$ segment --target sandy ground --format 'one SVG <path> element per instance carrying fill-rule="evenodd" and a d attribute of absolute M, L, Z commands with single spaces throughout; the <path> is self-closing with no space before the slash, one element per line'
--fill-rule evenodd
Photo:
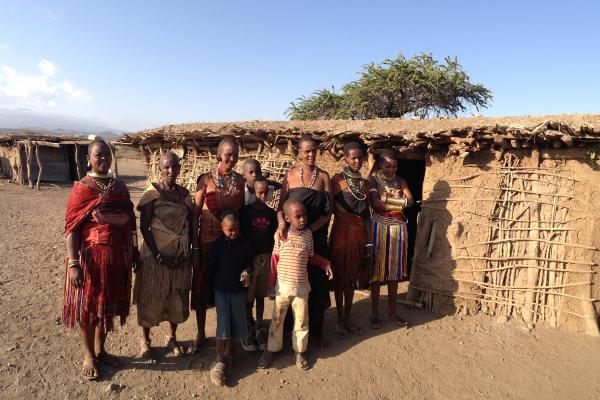
<path fill-rule="evenodd" d="M 218 388 L 210 385 L 208 369 L 215 350 L 211 340 L 200 356 L 176 358 L 162 354 L 161 363 L 155 366 L 144 365 L 137 357 L 139 336 L 134 307 L 127 324 L 108 337 L 107 350 L 122 357 L 124 365 L 120 370 L 103 368 L 103 379 L 98 382 L 84 382 L 78 377 L 83 354 L 78 336 L 60 325 L 65 256 L 63 230 L 64 211 L 69 189 L 46 186 L 37 191 L 0 181 L 0 395 L 2 399 L 24 398 L 65 399 L 77 398 L 160 399 L 165 398 L 308 399 L 325 397 L 329 399 L 553 399 L 600 399 L 600 340 L 583 335 L 537 327 L 532 333 L 515 323 L 501 325 L 490 319 L 477 316 L 440 317 L 421 310 L 401 308 L 400 312 L 410 323 L 409 329 L 398 329 L 386 323 L 380 331 L 367 330 L 364 336 L 336 341 L 331 334 L 335 311 L 328 310 L 326 324 L 332 345 L 326 350 L 309 349 L 314 368 L 303 373 L 294 366 L 290 342 L 268 371 L 257 371 L 255 366 L 260 353 L 238 352 L 233 376 L 227 387 Z M 144 185 L 143 166 L 139 160 L 121 160 L 120 167 L 136 201 Z M 363 294 L 356 297 L 355 314 L 363 326 L 367 325 L 369 302 Z M 179 338 L 189 345 L 195 334 L 195 322 L 193 317 L 180 327 Z M 154 345 L 164 345 L 166 325 L 153 330 Z M 215 311 L 209 311 L 207 329 L 209 337 L 215 333 Z M 115 384 L 116 390 L 106 390 L 110 384 Z"/>

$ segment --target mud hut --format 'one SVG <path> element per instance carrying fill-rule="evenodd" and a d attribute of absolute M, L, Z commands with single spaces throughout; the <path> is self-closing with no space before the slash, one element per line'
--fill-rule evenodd
<path fill-rule="evenodd" d="M 309 134 L 318 141 L 321 154 L 318 165 L 332 173 L 340 170 L 344 142 L 360 139 L 368 148 L 368 161 L 364 172 L 373 167 L 381 150 L 394 147 L 399 153 L 399 174 L 406 179 L 419 204 L 408 215 L 412 268 L 407 302 L 443 314 L 457 313 L 468 314 L 483 313 L 504 322 L 510 319 L 520 321 L 530 327 L 542 323 L 557 327 L 598 335 L 598 316 L 600 312 L 600 282 L 598 277 L 600 258 L 600 176 L 597 155 L 600 151 L 600 115 L 554 115 L 530 117 L 413 120 L 321 121 L 210 123 L 170 125 L 125 136 L 119 144 L 138 147 L 145 156 L 149 179 L 156 179 L 159 155 L 170 148 L 183 156 L 181 183 L 193 189 L 198 176 L 216 165 L 216 145 L 223 135 L 234 135 L 241 144 L 241 160 L 251 156 L 263 162 L 263 171 L 278 180 L 295 161 L 294 144 L 301 135 Z"/>
<path fill-rule="evenodd" d="M 41 182 L 63 183 L 78 180 L 86 174 L 86 157 L 89 141 L 76 136 L 56 136 L 16 133 L 0 135 L 0 174 L 14 182 L 23 185 L 28 184 L 31 188 L 35 187 L 39 188 Z"/>

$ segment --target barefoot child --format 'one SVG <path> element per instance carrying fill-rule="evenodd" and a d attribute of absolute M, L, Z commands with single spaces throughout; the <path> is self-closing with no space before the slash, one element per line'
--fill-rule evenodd
<path fill-rule="evenodd" d="M 254 270 L 247 296 L 247 312 L 250 334 L 241 344 L 245 351 L 254 351 L 258 348 L 265 351 L 266 343 L 266 336 L 262 328 L 264 308 L 264 298 L 268 296 L 271 254 L 274 244 L 274 235 L 277 228 L 277 213 L 265 203 L 269 192 L 269 184 L 265 177 L 259 176 L 254 178 L 253 191 L 256 198 L 254 202 L 244 207 L 241 214 L 241 223 L 243 236 L 248 240 L 255 256 L 253 262 Z M 252 310 L 256 299 L 256 323 L 252 315 Z"/>
<path fill-rule="evenodd" d="M 232 210 L 225 210 L 220 215 L 222 235 L 212 243 L 209 255 L 206 274 L 207 286 L 205 293 L 209 296 L 206 300 L 208 304 L 212 303 L 211 294 L 214 295 L 214 301 L 217 317 L 216 342 L 216 358 L 211 370 L 211 381 L 217 385 L 223 385 L 226 373 L 231 374 L 234 341 L 240 341 L 248 337 L 245 300 L 246 294 L 244 288 L 248 286 L 252 269 L 252 251 L 247 241 L 239 235 L 240 231 L 237 215 Z"/>
<path fill-rule="evenodd" d="M 308 263 L 324 269 L 329 280 L 333 277 L 329 262 L 324 258 L 314 254 L 312 232 L 306 228 L 307 217 L 304 205 L 299 200 L 289 199 L 283 205 L 284 219 L 290 225 L 286 230 L 285 235 L 286 239 L 282 241 L 276 235 L 271 267 L 270 291 L 275 300 L 269 334 L 267 348 L 258 362 L 258 368 L 266 368 L 272 361 L 274 352 L 279 352 L 282 348 L 284 320 L 290 304 L 294 312 L 294 327 L 292 336 L 293 346 L 296 356 L 296 366 L 303 371 L 309 369 L 309 363 L 305 355 L 308 342 L 308 296 L 311 289 L 308 279 Z"/>

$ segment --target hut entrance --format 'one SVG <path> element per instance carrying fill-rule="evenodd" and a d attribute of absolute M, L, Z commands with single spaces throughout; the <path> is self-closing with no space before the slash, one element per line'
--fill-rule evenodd
<path fill-rule="evenodd" d="M 398 159 L 397 175 L 401 176 L 407 183 L 410 190 L 413 195 L 415 203 L 412 207 L 406 209 L 405 214 L 408 221 L 407 225 L 408 237 L 407 262 L 409 277 L 412 267 L 412 260 L 414 252 L 414 248 L 417 235 L 417 216 L 421 210 L 421 206 L 423 183 L 425 175 L 425 167 L 426 163 L 424 159 L 402 159 Z"/>

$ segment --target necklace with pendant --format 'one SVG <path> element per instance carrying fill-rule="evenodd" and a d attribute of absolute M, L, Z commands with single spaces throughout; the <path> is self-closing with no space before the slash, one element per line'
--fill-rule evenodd
<path fill-rule="evenodd" d="M 311 177 L 308 188 L 313 188 L 315 181 L 316 181 L 317 171 L 318 167 L 314 166 L 311 175 Z M 303 166 L 301 164 L 300 166 L 300 181 L 301 187 L 305 187 Z"/>
<path fill-rule="evenodd" d="M 108 183 L 109 184 L 104 184 L 97 179 L 93 176 L 89 174 L 88 175 L 89 177 L 103 193 L 107 192 L 114 184 L 114 179 L 111 177 Z"/>

